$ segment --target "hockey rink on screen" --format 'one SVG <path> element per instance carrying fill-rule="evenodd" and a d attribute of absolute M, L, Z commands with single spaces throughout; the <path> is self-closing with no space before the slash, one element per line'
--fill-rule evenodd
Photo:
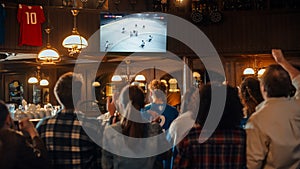
<path fill-rule="evenodd" d="M 166 52 L 167 28 L 166 22 L 162 21 L 158 19 L 150 18 L 139 18 L 123 17 L 125 18 L 115 21 L 113 21 L 105 25 L 102 25 L 100 29 L 100 50 L 104 52 Z"/>

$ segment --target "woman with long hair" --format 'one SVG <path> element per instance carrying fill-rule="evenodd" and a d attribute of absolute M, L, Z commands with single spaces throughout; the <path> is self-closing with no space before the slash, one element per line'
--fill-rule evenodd
<path fill-rule="evenodd" d="M 243 112 L 244 116 L 241 123 L 242 127 L 244 127 L 248 119 L 255 111 L 256 106 L 262 102 L 264 100 L 260 90 L 260 83 L 258 79 L 253 77 L 246 77 L 242 82 L 240 86 L 239 97 L 240 95 L 241 102 L 243 106 Z"/>
<path fill-rule="evenodd" d="M 105 128 L 103 138 L 102 164 L 102 169 L 120 169 L 124 168 L 137 169 L 143 168 L 145 169 L 160 168 L 161 164 L 157 164 L 156 156 L 150 155 L 145 155 L 148 153 L 147 150 L 154 150 L 160 147 L 164 144 L 168 144 L 166 140 L 162 140 L 166 136 L 159 137 L 155 140 L 151 142 L 146 141 L 148 137 L 156 136 L 161 133 L 162 133 L 162 129 L 158 123 L 150 123 L 143 121 L 140 110 L 144 108 L 145 102 L 145 97 L 143 92 L 141 88 L 137 86 L 127 86 L 122 89 L 119 98 L 119 103 L 118 107 L 121 115 L 122 116 L 121 121 L 114 124 Z"/>

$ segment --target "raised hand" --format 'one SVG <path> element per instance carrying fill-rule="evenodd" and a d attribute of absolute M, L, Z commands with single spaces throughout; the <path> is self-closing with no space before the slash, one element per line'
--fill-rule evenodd
<path fill-rule="evenodd" d="M 272 55 L 275 60 L 278 64 L 281 64 L 286 61 L 282 52 L 281 49 L 272 49 Z"/>
<path fill-rule="evenodd" d="M 282 49 L 272 49 L 272 55 L 277 63 L 283 67 L 289 74 L 291 78 L 292 79 L 293 79 L 300 74 L 300 72 L 286 60 L 281 50 Z"/>

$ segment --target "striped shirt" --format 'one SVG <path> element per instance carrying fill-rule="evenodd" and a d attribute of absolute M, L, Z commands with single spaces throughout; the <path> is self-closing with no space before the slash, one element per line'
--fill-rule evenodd
<path fill-rule="evenodd" d="M 237 169 L 241 169 L 245 168 L 246 164 L 245 149 L 246 151 L 246 138 L 245 131 L 242 129 L 220 130 L 216 130 L 210 138 L 203 143 L 199 144 L 199 138 L 201 131 L 201 125 L 195 124 L 188 134 L 177 146 L 178 150 L 178 154 L 174 162 L 174 169 Z"/>
<path fill-rule="evenodd" d="M 92 130 L 94 136 L 101 136 L 97 134 L 100 126 L 97 120 L 94 119 L 86 120 L 86 124 L 87 127 L 82 127 L 82 123 L 85 123 L 85 122 L 79 121 L 76 113 L 72 112 L 60 112 L 53 117 L 46 119 L 42 121 L 37 125 L 38 131 L 47 148 L 48 156 L 53 168 L 65 168 L 80 169 L 101 168 L 101 150 L 99 146 L 89 137 Z M 88 127 L 89 135 L 86 134 L 86 128 Z M 93 138 L 94 141 L 97 138 Z"/>

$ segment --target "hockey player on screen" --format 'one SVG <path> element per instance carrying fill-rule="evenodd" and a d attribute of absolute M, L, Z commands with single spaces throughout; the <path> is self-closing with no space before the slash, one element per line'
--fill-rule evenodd
<path fill-rule="evenodd" d="M 142 42 L 140 46 L 143 48 L 144 48 L 145 44 L 144 40 L 142 40 Z"/>

